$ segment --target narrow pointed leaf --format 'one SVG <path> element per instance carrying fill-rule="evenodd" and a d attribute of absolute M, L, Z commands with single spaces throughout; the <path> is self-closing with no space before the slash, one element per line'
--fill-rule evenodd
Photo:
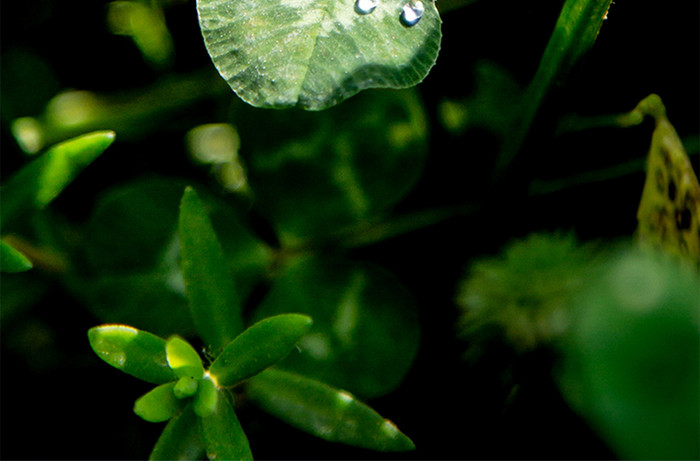
<path fill-rule="evenodd" d="M 163 339 L 144 331 L 129 326 L 112 324 L 91 328 L 88 332 L 88 337 L 92 348 L 100 358 L 109 364 L 129 374 L 145 381 L 157 384 L 161 384 L 176 380 L 178 378 L 167 363 L 165 349 L 166 343 Z"/>
<path fill-rule="evenodd" d="M 193 189 L 187 188 L 182 199 L 179 218 L 179 234 L 181 249 L 181 264 L 191 311 L 194 323 L 203 340 L 215 351 L 221 349 L 236 337 L 243 329 L 240 302 L 235 287 L 232 275 L 228 269 L 223 251 L 200 199 Z"/>
<path fill-rule="evenodd" d="M 284 314 L 265 319 L 253 325 L 236 338 L 218 357 L 211 366 L 209 372 L 216 380 L 219 386 L 232 386 L 251 377 L 285 357 L 294 347 L 297 341 L 309 330 L 313 323 L 310 317 L 297 314 Z"/>
<path fill-rule="evenodd" d="M 30 260 L 19 251 L 13 247 L 8 243 L 4 241 L 0 241 L 0 271 L 8 273 L 24 272 L 32 268 L 32 264 Z"/>
<path fill-rule="evenodd" d="M 173 336 L 166 341 L 166 357 L 169 365 L 178 377 L 191 377 L 195 379 L 201 379 L 204 374 L 204 370 L 200 356 L 192 347 L 188 342 L 177 336 Z"/>
<path fill-rule="evenodd" d="M 219 397 L 216 384 L 208 375 L 206 378 L 200 381 L 197 392 L 195 396 L 193 409 L 198 416 L 205 418 L 211 415 L 216 409 Z"/>
<path fill-rule="evenodd" d="M 116 139 L 113 131 L 100 131 L 74 138 L 56 145 L 10 178 L 2 188 L 3 206 L 0 222 L 3 226 L 9 221 L 28 211 L 45 207 L 76 177 L 79 172 L 87 166 L 105 150 Z"/>
<path fill-rule="evenodd" d="M 242 460 L 252 460 L 253 458 L 246 435 L 241 427 L 230 401 L 223 395 L 219 395 L 218 404 L 215 412 L 209 416 L 201 419 L 202 427 L 202 432 L 206 453 L 209 459 Z"/>
<path fill-rule="evenodd" d="M 327 108 L 367 88 L 403 88 L 415 85 L 425 77 L 436 60 L 440 46 L 440 18 L 434 2 L 430 0 L 418 2 L 425 12 L 414 26 L 408 26 L 400 17 L 406 1 L 381 3 L 369 14 L 363 14 L 353 0 L 294 0 L 290 1 L 264 0 L 260 2 L 242 1 L 198 0 L 197 5 L 200 25 L 208 51 L 220 74 L 243 100 L 255 106 L 277 108 L 295 106 L 316 110 Z"/>
<path fill-rule="evenodd" d="M 265 411 L 304 431 L 329 441 L 342 443 L 380 451 L 407 451 L 415 448 L 413 442 L 390 421 L 384 418 L 348 393 L 331 387 L 318 381 L 295 374 L 274 369 L 268 369 L 251 379 L 248 384 L 248 395 Z"/>
<path fill-rule="evenodd" d="M 613 0 L 567 0 L 561 12 L 534 77 L 526 91 L 521 106 L 523 110 L 517 127 L 512 132 L 504 144 L 498 160 L 499 171 L 506 167 L 517 153 L 526 137 L 543 101 L 555 84 L 561 83 L 577 61 L 593 46 Z"/>
<path fill-rule="evenodd" d="M 173 391 L 176 383 L 170 382 L 159 386 L 137 399 L 134 406 L 134 412 L 143 419 L 150 422 L 161 422 L 169 420 L 176 412 L 182 408 L 182 401 L 175 396 Z"/>
<path fill-rule="evenodd" d="M 197 417 L 192 410 L 191 405 L 187 405 L 184 410 L 173 417 L 168 423 L 157 442 L 149 458 L 151 460 L 191 460 L 200 459 L 204 451 Z"/>

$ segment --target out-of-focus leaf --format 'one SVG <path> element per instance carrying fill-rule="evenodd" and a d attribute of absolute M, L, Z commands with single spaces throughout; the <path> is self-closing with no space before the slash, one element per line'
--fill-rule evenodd
<path fill-rule="evenodd" d="M 116 137 L 113 131 L 101 131 L 84 135 L 56 145 L 50 149 L 46 153 L 23 168 L 8 180 L 0 190 L 3 198 L 2 209 L 0 216 L 0 226 L 5 226 L 10 220 L 15 219 L 25 212 L 45 207 L 87 166 L 109 147 Z"/>
<path fill-rule="evenodd" d="M 208 0 L 199 0 L 197 4 L 200 25 L 208 51 L 220 74 L 243 100 L 255 106 L 278 108 L 296 106 L 313 110 L 325 109 L 367 88 L 404 88 L 415 85 L 425 77 L 437 58 L 441 38 L 439 14 L 433 1 L 378 5 L 370 14 L 363 14 L 354 0 L 327 0 L 315 3 L 304 1 L 284 2 L 268 0 L 262 3 Z M 416 25 L 408 26 L 400 17 L 402 9 L 412 5 L 425 11 Z"/>
<path fill-rule="evenodd" d="M 84 242 L 81 248 L 81 265 L 76 265 L 75 272 L 70 274 L 69 285 L 77 296 L 83 299 L 88 307 L 105 322 L 127 323 L 163 336 L 178 334 L 186 336 L 195 332 L 188 307 L 180 264 L 180 247 L 177 234 L 179 204 L 186 184 L 175 179 L 151 178 L 134 182 L 110 191 L 98 203 L 96 210 L 86 226 Z M 225 259 L 241 297 L 245 297 L 264 274 L 272 253 L 266 245 L 255 238 L 242 222 L 241 214 L 220 202 L 203 195 L 204 205 L 211 210 L 210 218 L 224 248 Z"/>
<path fill-rule="evenodd" d="M 162 433 L 149 457 L 150 460 L 160 460 L 164 461 L 181 460 L 186 461 L 200 459 L 204 452 L 201 435 L 200 427 L 195 414 L 192 410 L 192 405 L 187 405 L 182 411 L 174 416 L 168 423 Z"/>
<path fill-rule="evenodd" d="M 89 329 L 88 336 L 91 347 L 99 357 L 109 364 L 137 378 L 156 384 L 161 384 L 176 380 L 177 377 L 166 361 L 165 340 L 147 332 L 138 330 L 132 327 L 124 325 L 102 325 Z"/>
<path fill-rule="evenodd" d="M 5 241 L 0 241 L 0 271 L 8 273 L 24 272 L 32 268 L 32 262 L 24 255 Z"/>
<path fill-rule="evenodd" d="M 472 128 L 482 128 L 493 132 L 501 138 L 505 138 L 512 129 L 518 114 L 519 105 L 523 91 L 510 73 L 493 62 L 483 61 L 477 63 L 474 70 L 475 88 L 472 96 L 462 101 L 448 100 L 441 102 L 439 109 L 439 113 L 442 124 L 449 131 L 453 133 L 459 133 Z"/>
<path fill-rule="evenodd" d="M 172 61 L 173 53 L 173 45 L 172 38 L 167 28 L 162 10 L 158 7 L 158 3 L 146 3 L 138 1 L 114 1 L 109 3 L 107 17 L 109 25 L 113 33 L 131 37 L 147 62 L 157 68 L 167 67 Z"/>
<path fill-rule="evenodd" d="M 55 72 L 44 58 L 24 47 L 7 47 L 0 57 L 0 68 L 2 68 L 2 78 L 0 82 L 0 113 L 3 123 L 9 123 L 12 119 L 36 113 L 42 110 L 45 104 L 60 88 Z M 38 150 L 37 146 L 40 140 L 28 140 L 27 144 L 21 146 L 25 152 L 36 153 Z"/>
<path fill-rule="evenodd" d="M 641 102 L 636 109 L 655 118 L 656 124 L 647 161 L 647 175 L 637 215 L 638 223 L 637 236 L 640 242 L 658 247 L 671 254 L 679 255 L 700 266 L 700 184 L 681 141 L 666 115 L 665 107 L 658 96 L 652 94 Z"/>
<path fill-rule="evenodd" d="M 263 120 L 260 111 L 241 109 L 235 122 L 246 144 L 248 178 L 260 206 L 274 224 L 281 242 L 292 245 L 306 239 L 326 237 L 343 226 L 351 225 L 377 214 L 398 202 L 410 189 L 420 176 L 427 154 L 427 120 L 416 91 L 400 91 L 396 92 L 372 92 L 358 96 L 338 107 L 320 114 L 300 111 L 266 112 Z M 262 123 L 268 129 L 259 130 Z M 270 137 L 270 131 L 278 134 Z"/>
<path fill-rule="evenodd" d="M 36 153 L 44 147 L 90 131 L 110 129 L 119 134 L 121 140 L 131 140 L 140 139 L 147 134 L 170 127 L 175 115 L 188 115 L 187 108 L 196 102 L 231 93 L 230 89 L 217 73 L 208 68 L 188 74 L 175 74 L 165 75 L 148 88 L 131 90 L 116 93 L 102 94 L 81 90 L 61 91 L 49 101 L 44 112 L 36 117 L 24 117 L 14 120 L 11 127 L 13 134 L 25 152 Z"/>
<path fill-rule="evenodd" d="M 91 271 L 102 273 L 144 272 L 156 266 L 161 262 L 168 245 L 172 242 L 176 230 L 179 202 L 184 184 L 179 181 L 162 178 L 151 178 L 131 183 L 108 191 L 104 197 L 100 198 L 88 224 L 84 252 Z"/>
<path fill-rule="evenodd" d="M 700 416 L 700 277 L 693 266 L 680 264 L 668 256 L 635 249 L 613 254 L 601 274 L 579 298 L 576 321 L 562 344 L 564 363 L 560 375 L 560 386 L 571 405 L 595 427 L 622 459 L 697 459 L 700 455 L 700 440 L 698 436 Z"/>
<path fill-rule="evenodd" d="M 390 421 L 384 418 L 347 392 L 333 388 L 318 381 L 292 373 L 269 368 L 251 379 L 247 386 L 249 397 L 265 411 L 302 430 L 329 441 L 338 442 L 380 451 L 407 451 L 415 448 L 413 442 Z"/>
<path fill-rule="evenodd" d="M 158 386 L 135 401 L 134 412 L 143 419 L 150 422 L 161 422 L 169 420 L 176 412 L 182 408 L 182 400 L 175 397 L 173 390 L 175 386 L 175 381 Z"/>
<path fill-rule="evenodd" d="M 196 333 L 187 308 L 186 298 L 177 284 L 180 280 L 162 273 L 156 273 L 117 275 L 113 276 L 109 275 L 88 279 L 77 278 L 69 280 L 70 287 L 77 298 L 82 300 L 86 307 L 103 322 L 129 324 L 166 338 L 173 334 L 187 336 Z"/>
<path fill-rule="evenodd" d="M 187 342 L 181 338 L 174 336 L 166 340 L 166 358 L 169 365 L 178 377 L 191 377 L 195 379 L 201 379 L 204 374 L 204 370 L 200 356 L 194 348 Z"/>
<path fill-rule="evenodd" d="M 207 455 L 209 459 L 238 460 L 252 460 L 253 458 L 246 435 L 241 427 L 233 408 L 226 396 L 222 393 L 219 397 L 217 407 L 215 412 L 209 416 L 201 419 L 203 437 Z"/>
<path fill-rule="evenodd" d="M 4 328 L 8 326 L 10 321 L 29 309 L 38 303 L 42 297 L 46 294 L 51 285 L 49 281 L 46 277 L 39 276 L 35 272 L 31 271 L 26 273 L 2 274 L 0 294 L 0 323 L 2 323 Z"/>
<path fill-rule="evenodd" d="M 232 342 L 228 345 L 212 364 L 209 370 L 210 374 L 215 378 L 219 386 L 232 386 L 251 377 L 285 357 L 294 347 L 297 342 L 309 329 L 312 325 L 312 320 L 309 316 L 294 314 L 283 314 L 261 320 L 247 329 Z"/>
<path fill-rule="evenodd" d="M 613 0 L 567 0 L 563 7 L 534 77 L 524 95 L 521 106 L 522 110 L 519 122 L 506 139 L 498 158 L 497 168 L 499 172 L 508 165 L 517 153 L 526 137 L 542 103 L 554 85 L 561 83 L 577 61 L 593 46 Z"/>
<path fill-rule="evenodd" d="M 236 292 L 232 275 L 228 270 L 223 251 L 200 199 L 192 188 L 187 188 L 182 198 L 180 210 L 178 232 L 181 248 L 181 264 L 185 285 L 193 320 L 202 339 L 215 351 L 219 351 L 236 337 L 243 329 L 243 322 L 241 314 L 241 302 Z"/>
<path fill-rule="evenodd" d="M 254 315 L 259 318 L 290 312 L 297 312 L 309 315 L 314 319 L 314 327 L 299 341 L 300 353 L 292 353 L 279 364 L 280 368 L 300 373 L 348 390 L 365 398 L 385 394 L 396 387 L 410 367 L 418 348 L 420 332 L 415 304 L 410 294 L 392 275 L 376 267 L 347 261 L 331 261 L 309 258 L 295 261 L 276 280 L 270 292 Z"/>

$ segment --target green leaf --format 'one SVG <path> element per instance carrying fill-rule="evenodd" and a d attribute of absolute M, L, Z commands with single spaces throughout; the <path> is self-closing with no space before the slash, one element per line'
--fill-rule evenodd
<path fill-rule="evenodd" d="M 136 1 L 113 1 L 108 4 L 107 18 L 111 30 L 116 34 L 131 36 L 146 62 L 159 69 L 167 68 L 172 62 L 173 52 L 173 42 L 165 22 L 164 14 L 158 4 L 146 4 Z"/>
<path fill-rule="evenodd" d="M 240 460 L 252 460 L 253 458 L 246 435 L 241 427 L 233 408 L 228 399 L 222 394 L 218 399 L 218 404 L 214 413 L 207 417 L 201 419 L 203 437 L 207 455 L 209 459 Z"/>
<path fill-rule="evenodd" d="M 204 375 L 204 368 L 200 357 L 196 350 L 186 341 L 174 335 L 166 341 L 166 357 L 169 365 L 178 377 L 190 377 L 196 379 L 201 379 Z"/>
<path fill-rule="evenodd" d="M 178 380 L 173 389 L 173 392 L 176 398 L 181 399 L 185 398 L 190 397 L 196 393 L 198 389 L 198 380 L 188 376 L 183 376 Z"/>
<path fill-rule="evenodd" d="M 74 295 L 82 300 L 101 321 L 107 323 L 126 323 L 165 337 L 175 334 L 189 336 L 196 333 L 187 302 L 180 264 L 180 247 L 177 235 L 178 211 L 185 183 L 171 178 L 148 178 L 129 183 L 109 191 L 99 200 L 95 211 L 87 224 L 80 255 L 68 280 Z M 256 239 L 244 224 L 242 214 L 226 204 L 211 199 L 204 201 L 211 211 L 211 219 L 225 249 L 226 263 L 234 276 L 237 289 L 243 299 L 265 274 L 272 252 L 265 244 Z"/>
<path fill-rule="evenodd" d="M 181 407 L 183 402 L 174 395 L 175 382 L 170 382 L 157 387 L 136 400 L 134 407 L 134 412 L 143 419 L 150 422 L 161 422 L 169 420 Z"/>
<path fill-rule="evenodd" d="M 178 288 L 178 278 L 162 273 L 155 272 L 142 274 L 109 275 L 86 279 L 76 277 L 68 280 L 75 296 L 83 300 L 92 313 L 106 323 L 122 323 L 136 326 L 140 329 L 150 331 L 159 336 L 167 337 L 173 334 L 190 335 L 195 333 L 187 308 L 185 295 Z"/>
<path fill-rule="evenodd" d="M 208 376 L 200 381 L 197 392 L 195 396 L 193 408 L 196 414 L 203 418 L 206 418 L 216 411 L 217 403 L 219 399 L 218 389 L 215 382 Z"/>
<path fill-rule="evenodd" d="M 302 430 L 329 441 L 338 442 L 380 451 L 406 451 L 415 449 L 414 443 L 390 421 L 386 419 L 345 391 L 335 389 L 323 383 L 296 374 L 273 369 L 268 369 L 251 379 L 247 386 L 249 397 L 264 410 L 269 413 Z"/>
<path fill-rule="evenodd" d="M 523 111 L 518 125 L 507 138 L 499 155 L 497 167 L 499 171 L 506 167 L 518 152 L 545 98 L 555 84 L 561 83 L 577 61 L 593 46 L 613 0 L 567 0 L 561 12 L 534 77 L 526 91 L 521 106 Z"/>
<path fill-rule="evenodd" d="M 221 247 L 200 199 L 192 188 L 187 188 L 182 198 L 178 227 L 181 249 L 181 265 L 193 320 L 203 340 L 214 350 L 221 349 L 234 339 L 243 329 L 240 301 L 236 292 L 232 274 L 227 269 L 226 261 Z"/>
<path fill-rule="evenodd" d="M 111 274 L 123 274 L 129 272 L 144 273 L 161 264 L 164 254 L 171 243 L 176 232 L 179 202 L 184 184 L 179 181 L 166 178 L 150 178 L 146 180 L 139 180 L 120 187 L 108 190 L 104 196 L 100 198 L 87 225 L 86 238 L 83 251 L 88 264 L 87 271 Z"/>
<path fill-rule="evenodd" d="M 364 398 L 382 395 L 397 387 L 411 365 L 418 348 L 420 333 L 416 306 L 410 293 L 388 272 L 378 267 L 348 261 L 307 258 L 292 263 L 275 281 L 270 292 L 254 315 L 259 318 L 290 312 L 297 312 L 311 316 L 314 320 L 313 328 L 298 342 L 300 353 L 291 354 L 279 364 L 280 368 L 302 374 L 350 391 Z"/>
<path fill-rule="evenodd" d="M 260 208 L 273 223 L 283 244 L 291 246 L 307 239 L 327 238 L 342 228 L 366 221 L 390 208 L 408 193 L 420 177 L 428 154 L 427 141 L 427 116 L 416 90 L 400 91 L 373 91 L 358 96 L 338 107 L 322 113 L 311 113 L 298 110 L 269 112 L 242 108 L 235 122 L 246 143 L 248 177 Z M 269 136 L 269 132 L 278 132 L 280 136 Z M 263 124 L 268 130 L 259 130 Z"/>
<path fill-rule="evenodd" d="M 197 4 L 200 25 L 208 51 L 220 74 L 243 100 L 255 106 L 278 108 L 294 106 L 315 110 L 327 108 L 367 88 L 403 88 L 415 85 L 425 77 L 437 58 L 441 38 L 439 14 L 433 1 L 422 2 L 426 12 L 416 26 L 407 27 L 399 20 L 405 1 L 381 2 L 371 14 L 358 14 L 354 0 L 296 0 L 283 2 L 279 0 L 242 1 L 199 0 Z"/>
<path fill-rule="evenodd" d="M 220 386 L 232 386 L 251 377 L 285 357 L 294 347 L 296 343 L 309 329 L 313 323 L 311 317 L 295 314 L 286 314 L 267 318 L 253 325 L 247 329 L 225 348 L 210 367 L 209 372 Z"/>
<path fill-rule="evenodd" d="M 7 273 L 25 272 L 33 267 L 31 261 L 24 255 L 5 241 L 0 241 L 0 271 Z"/>
<path fill-rule="evenodd" d="M 100 131 L 80 136 L 56 145 L 14 175 L 0 189 L 3 199 L 2 213 L 0 217 L 0 226 L 5 226 L 9 220 L 14 219 L 25 212 L 45 207 L 86 167 L 102 153 L 116 139 L 113 131 Z"/>
<path fill-rule="evenodd" d="M 191 404 L 185 407 L 183 411 L 174 416 L 168 423 L 155 445 L 149 459 L 166 461 L 173 460 L 182 460 L 186 461 L 191 460 L 200 459 L 204 451 L 202 443 L 200 427 L 197 416 L 193 413 Z"/>
<path fill-rule="evenodd" d="M 564 358 L 559 377 L 560 388 L 572 407 L 585 417 L 622 459 L 697 459 L 700 454 L 698 431 L 700 416 L 700 312 L 697 305 L 700 298 L 700 278 L 692 264 L 682 264 L 667 255 L 629 249 L 611 254 L 599 276 L 590 282 L 586 291 L 578 298 L 576 318 L 561 348 Z"/>
<path fill-rule="evenodd" d="M 99 357 L 109 364 L 137 378 L 156 384 L 161 384 L 175 380 L 178 378 L 167 363 L 165 349 L 166 341 L 152 334 L 124 325 L 102 325 L 89 329 L 88 336 L 91 347 Z"/>

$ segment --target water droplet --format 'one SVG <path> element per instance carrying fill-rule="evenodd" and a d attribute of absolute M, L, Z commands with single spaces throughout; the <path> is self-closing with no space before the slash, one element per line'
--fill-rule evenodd
<path fill-rule="evenodd" d="M 407 27 L 411 27 L 417 24 L 425 12 L 425 8 L 421 0 L 409 0 L 403 7 L 400 17 L 401 23 Z"/>
<path fill-rule="evenodd" d="M 365 15 L 371 13 L 377 6 L 380 0 L 356 0 L 355 7 L 355 11 L 359 14 Z"/>

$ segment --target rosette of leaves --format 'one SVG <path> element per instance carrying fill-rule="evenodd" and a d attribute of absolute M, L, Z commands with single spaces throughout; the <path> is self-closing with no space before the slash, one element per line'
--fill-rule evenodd
<path fill-rule="evenodd" d="M 251 450 L 236 415 L 232 388 L 243 385 L 253 401 L 266 411 L 301 429 L 325 439 L 378 450 L 399 451 L 413 449 L 413 443 L 390 422 L 347 392 L 294 372 L 268 369 L 287 355 L 312 326 L 311 316 L 293 313 L 270 316 L 244 330 L 236 286 L 225 262 L 223 251 L 200 199 L 193 189 L 187 188 L 182 200 L 178 226 L 181 249 L 181 266 L 192 320 L 213 361 L 207 370 L 195 349 L 177 335 L 166 340 L 152 334 L 126 325 L 103 325 L 91 329 L 88 334 L 92 348 L 107 363 L 127 373 L 159 386 L 137 400 L 133 410 L 140 416 L 151 422 L 169 421 L 151 455 L 151 459 L 192 459 L 204 453 L 211 459 L 252 459 Z"/>
<path fill-rule="evenodd" d="M 349 258 L 345 248 L 374 239 L 393 223 L 391 207 L 401 200 L 417 180 L 427 157 L 427 118 L 416 91 L 363 93 L 340 106 L 321 113 L 302 111 L 270 113 L 241 105 L 233 122 L 247 148 L 245 159 L 255 213 L 262 226 L 250 225 L 249 203 L 242 206 L 234 197 L 222 197 L 202 187 L 198 192 L 224 254 L 214 268 L 201 269 L 211 278 L 224 266 L 234 282 L 233 295 L 222 295 L 222 306 L 240 302 L 251 308 L 249 320 L 255 321 L 278 314 L 301 313 L 314 319 L 313 327 L 299 342 L 301 353 L 290 354 L 278 367 L 348 391 L 364 400 L 384 395 L 397 387 L 411 366 L 420 342 L 420 329 L 414 297 L 393 274 L 373 264 Z M 205 268 L 204 262 L 187 266 L 189 245 L 178 229 L 179 205 L 185 183 L 175 178 L 143 178 L 109 190 L 97 200 L 95 211 L 84 227 L 84 236 L 70 271 L 69 289 L 104 323 L 126 324 L 166 338 L 174 334 L 189 338 L 204 330 L 189 313 L 187 289 L 181 266 Z M 214 284 L 224 293 L 230 281 L 225 275 Z M 268 289 L 259 305 L 249 295 Z M 280 136 L 268 136 L 258 130 L 261 123 Z M 257 232 L 266 225 L 272 230 L 264 240 Z M 180 221 L 192 227 L 196 221 L 191 217 Z"/>

